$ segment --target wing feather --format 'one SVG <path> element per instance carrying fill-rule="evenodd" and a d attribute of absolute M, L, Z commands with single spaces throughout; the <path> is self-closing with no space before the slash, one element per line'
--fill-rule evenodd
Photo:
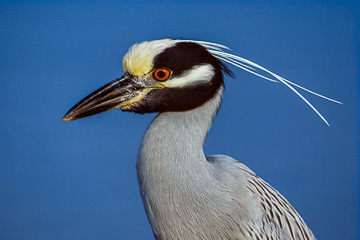
<path fill-rule="evenodd" d="M 232 185 L 232 189 L 238 189 L 240 193 L 234 193 L 239 202 L 243 201 L 245 195 L 250 195 L 252 200 L 257 202 L 252 206 L 257 209 L 252 209 L 253 214 L 250 218 L 249 226 L 248 230 L 253 239 L 257 239 L 256 236 L 263 236 L 258 239 L 276 239 L 280 240 L 284 239 L 299 240 L 315 240 L 314 235 L 296 210 L 282 195 L 265 181 L 244 165 L 232 158 L 224 155 L 207 156 L 208 161 L 213 165 L 216 172 L 217 179 L 223 184 L 228 185 Z M 234 188 L 235 183 L 238 187 Z M 247 192 L 243 192 L 245 188 Z"/>

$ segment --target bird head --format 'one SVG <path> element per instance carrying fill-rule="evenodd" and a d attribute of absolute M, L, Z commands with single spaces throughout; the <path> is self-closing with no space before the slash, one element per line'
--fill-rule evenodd
<path fill-rule="evenodd" d="M 213 97 L 216 92 L 224 85 L 223 78 L 223 73 L 233 76 L 231 71 L 225 66 L 225 62 L 269 81 L 281 83 L 291 90 L 298 96 L 328 125 L 327 121 L 313 105 L 301 94 L 295 88 L 300 89 L 327 100 L 341 104 L 341 102 L 314 92 L 290 81 L 247 59 L 225 52 L 230 49 L 220 44 L 202 41 L 167 39 L 162 39 L 133 45 L 123 59 L 123 66 L 125 74 L 121 77 L 103 86 L 86 97 L 69 110 L 63 118 L 63 121 L 71 121 L 118 108 L 124 111 L 139 113 L 147 113 L 173 111 L 186 111 L 198 107 Z"/>
<path fill-rule="evenodd" d="M 147 113 L 173 111 L 186 111 L 197 107 L 201 105 L 211 98 L 223 84 L 223 72 L 232 74 L 223 63 L 215 57 L 202 45 L 194 41 L 190 41 L 169 39 L 162 39 L 133 45 L 126 54 L 123 59 L 123 68 L 125 72 L 123 76 L 103 86 L 86 97 L 69 110 L 63 118 L 63 121 L 70 121 L 94 115 L 100 113 L 118 108 L 124 111 L 139 113 Z"/>

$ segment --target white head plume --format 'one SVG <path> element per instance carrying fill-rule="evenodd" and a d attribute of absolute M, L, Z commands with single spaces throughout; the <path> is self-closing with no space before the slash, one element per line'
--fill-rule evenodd
<path fill-rule="evenodd" d="M 283 84 L 290 89 L 302 99 L 329 127 L 329 124 L 323 116 L 307 99 L 294 88 L 295 87 L 299 88 L 312 94 L 330 101 L 341 104 L 343 104 L 340 102 L 322 95 L 312 91 L 299 85 L 292 82 L 280 76 L 257 64 L 251 61 L 241 57 L 225 52 L 225 50 L 230 50 L 230 48 L 220 44 L 210 42 L 190 40 L 175 40 L 181 42 L 192 42 L 197 43 L 201 45 L 207 49 L 212 55 L 222 61 L 233 65 L 237 67 L 253 74 L 267 80 L 274 82 L 279 82 Z M 260 72 L 264 72 L 272 76 L 273 78 L 266 77 Z"/>

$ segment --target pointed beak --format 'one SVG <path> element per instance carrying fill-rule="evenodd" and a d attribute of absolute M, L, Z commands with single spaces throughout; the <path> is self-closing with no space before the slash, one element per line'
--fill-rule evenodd
<path fill-rule="evenodd" d="M 105 85 L 92 93 L 83 99 L 68 111 L 62 119 L 63 122 L 71 121 L 83 118 L 101 113 L 107 111 L 119 108 L 123 110 L 135 103 L 139 102 L 145 97 L 147 93 L 153 89 L 159 88 L 163 88 L 161 85 L 155 82 L 151 79 L 144 78 L 144 79 L 133 78 L 128 74 L 126 74 L 121 77 Z"/>

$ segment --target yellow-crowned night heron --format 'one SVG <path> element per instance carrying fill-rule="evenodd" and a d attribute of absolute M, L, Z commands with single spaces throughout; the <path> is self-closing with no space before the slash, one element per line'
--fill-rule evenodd
<path fill-rule="evenodd" d="M 124 75 L 97 90 L 79 102 L 64 116 L 63 121 L 70 121 L 118 108 L 124 111 L 139 113 L 159 112 L 144 134 L 139 152 L 136 166 L 141 195 L 148 219 L 157 240 L 221 240 L 264 239 L 315 239 L 314 235 L 294 208 L 284 197 L 247 167 L 230 157 L 224 155 L 204 156 L 203 146 L 209 129 L 221 103 L 224 86 L 223 73 L 232 74 L 223 62 L 229 63 L 269 80 L 281 82 L 291 89 L 316 111 L 321 118 L 326 121 L 292 86 L 300 87 L 254 63 L 224 51 L 226 47 L 214 43 L 186 40 L 163 39 L 135 44 L 123 58 Z M 259 74 L 256 70 L 266 71 L 271 78 Z"/>

